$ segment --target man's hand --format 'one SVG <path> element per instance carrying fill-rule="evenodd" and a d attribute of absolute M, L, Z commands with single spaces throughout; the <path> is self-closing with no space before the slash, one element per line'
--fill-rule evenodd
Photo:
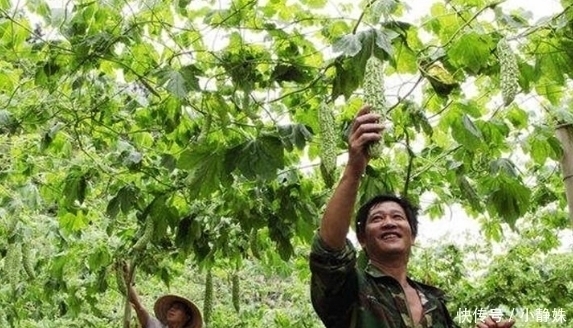
<path fill-rule="evenodd" d="M 122 276 L 126 286 L 130 286 L 132 282 L 131 280 L 130 273 L 130 269 L 128 264 L 123 260 L 122 260 L 118 262 L 118 265 L 121 271 Z"/>
<path fill-rule="evenodd" d="M 139 302 L 137 294 L 133 286 L 133 273 L 131 268 L 129 264 L 122 260 L 118 262 L 118 266 L 120 267 L 121 273 L 127 290 L 127 294 L 128 298 L 131 303 L 137 303 Z"/>
<path fill-rule="evenodd" d="M 347 167 L 356 176 L 361 176 L 363 173 L 369 161 L 368 151 L 368 146 L 372 143 L 379 141 L 384 127 L 379 123 L 380 115 L 370 112 L 371 108 L 370 106 L 364 106 L 358 113 L 353 123 L 349 137 L 349 155 Z"/>
<path fill-rule="evenodd" d="M 494 321 L 491 317 L 487 317 L 483 322 L 479 322 L 476 327 L 479 328 L 509 328 L 513 326 L 515 322 L 510 320 L 502 320 L 499 322 Z"/>

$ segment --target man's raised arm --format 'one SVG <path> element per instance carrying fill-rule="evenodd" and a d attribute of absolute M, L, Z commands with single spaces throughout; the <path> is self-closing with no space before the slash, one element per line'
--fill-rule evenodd
<path fill-rule="evenodd" d="M 348 140 L 349 146 L 348 161 L 338 185 L 335 190 L 333 195 L 327 204 L 321 223 L 319 234 L 323 242 L 330 248 L 338 250 L 344 248 L 351 219 L 354 213 L 354 207 L 356 200 L 361 178 L 369 161 L 368 150 L 368 145 L 381 139 L 381 133 L 384 127 L 378 122 L 380 115 L 370 112 L 370 106 L 365 106 L 359 112 L 354 120 Z"/>

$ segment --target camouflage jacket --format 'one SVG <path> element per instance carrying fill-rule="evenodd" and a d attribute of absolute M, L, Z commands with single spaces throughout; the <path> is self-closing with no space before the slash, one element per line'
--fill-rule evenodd
<path fill-rule="evenodd" d="M 363 270 L 358 269 L 356 265 L 356 250 L 348 240 L 345 250 L 337 251 L 328 250 L 317 235 L 314 240 L 310 256 L 310 266 L 312 274 L 311 283 L 311 298 L 314 309 L 327 328 L 452 328 L 457 327 L 451 318 L 445 304 L 445 294 L 437 288 L 419 283 L 409 279 L 409 283 L 417 290 L 421 300 L 423 309 L 423 315 L 420 323 L 414 324 L 408 308 L 404 291 L 399 283 L 393 278 L 382 273 L 373 266 L 369 265 Z"/>

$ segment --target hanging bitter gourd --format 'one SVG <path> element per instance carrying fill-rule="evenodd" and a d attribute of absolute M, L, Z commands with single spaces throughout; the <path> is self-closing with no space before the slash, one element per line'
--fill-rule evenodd
<path fill-rule="evenodd" d="M 20 280 L 20 273 L 22 258 L 21 245 L 17 241 L 12 243 L 8 244 L 7 251 L 4 262 L 4 269 L 6 276 L 8 282 L 12 289 L 16 289 L 17 285 Z"/>
<path fill-rule="evenodd" d="M 324 169 L 329 176 L 333 175 L 336 169 L 336 163 L 337 159 L 336 148 L 337 144 L 336 139 L 336 125 L 334 116 L 329 106 L 324 102 L 322 102 L 319 107 L 318 114 L 318 118 L 321 136 L 320 145 L 320 155 L 321 163 Z"/>
<path fill-rule="evenodd" d="M 236 272 L 232 274 L 232 302 L 236 312 L 239 313 L 240 311 L 240 287 L 239 276 L 237 272 Z"/>
<path fill-rule="evenodd" d="M 210 131 L 212 122 L 212 117 L 211 113 L 207 113 L 206 112 L 205 117 L 200 133 L 197 139 L 198 142 L 201 142 L 205 140 Z"/>
<path fill-rule="evenodd" d="M 514 99 L 518 92 L 519 87 L 518 78 L 519 71 L 515 55 L 512 50 L 506 38 L 503 38 L 498 41 L 497 48 L 497 53 L 499 61 L 501 82 L 500 80 L 502 98 L 505 106 L 508 106 Z"/>
<path fill-rule="evenodd" d="M 12 237 L 17 234 L 18 228 L 17 230 L 19 220 L 18 220 L 17 216 L 13 215 L 14 216 L 10 216 L 7 218 L 8 222 L 6 231 L 7 233 L 7 237 Z"/>
<path fill-rule="evenodd" d="M 147 245 L 151 240 L 154 232 L 154 223 L 152 218 L 148 217 L 145 223 L 145 229 L 143 235 L 141 236 L 133 247 L 134 251 L 141 251 L 145 249 Z"/>
<path fill-rule="evenodd" d="M 30 248 L 28 243 L 24 242 L 23 242 L 21 246 L 22 260 L 22 264 L 25 271 L 29 277 L 31 279 L 35 279 L 35 274 L 33 260 L 31 256 L 31 253 Z"/>
<path fill-rule="evenodd" d="M 383 121 L 386 116 L 386 104 L 384 92 L 384 68 L 382 62 L 376 57 L 373 55 L 369 57 L 366 63 L 363 83 L 364 99 L 364 104 L 368 105 L 372 107 L 372 112 L 380 114 Z M 369 156 L 373 158 L 382 156 L 383 142 L 379 141 L 368 146 L 368 150 Z"/>
<path fill-rule="evenodd" d="M 203 317 L 205 324 L 209 325 L 213 307 L 213 281 L 212 272 L 210 268 L 209 268 L 206 273 L 205 281 L 205 285 L 203 309 Z"/>

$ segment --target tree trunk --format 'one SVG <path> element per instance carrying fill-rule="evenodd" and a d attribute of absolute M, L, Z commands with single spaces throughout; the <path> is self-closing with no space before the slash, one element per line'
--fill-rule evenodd
<path fill-rule="evenodd" d="M 562 124 L 556 128 L 556 137 L 560 140 L 563 150 L 563 155 L 561 162 L 562 171 L 568 204 L 569 216 L 572 229 L 573 227 L 573 124 Z"/>

